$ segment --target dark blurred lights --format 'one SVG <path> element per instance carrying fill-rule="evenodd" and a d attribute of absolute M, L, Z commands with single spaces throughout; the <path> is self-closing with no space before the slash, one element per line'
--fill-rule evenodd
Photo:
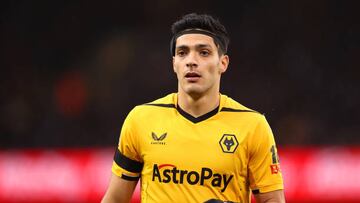
<path fill-rule="evenodd" d="M 57 109 L 59 113 L 66 117 L 76 117 L 80 115 L 84 110 L 87 102 L 88 96 L 88 91 L 84 77 L 79 71 L 70 71 L 63 74 L 60 78 L 55 84 L 54 93 L 56 104 Z"/>
<path fill-rule="evenodd" d="M 229 48 L 230 67 L 223 77 L 221 90 L 244 105 L 263 113 L 267 116 L 279 145 L 338 144 L 360 144 L 360 127 L 357 123 L 360 114 L 357 105 L 360 100 L 358 92 L 360 88 L 356 72 L 359 66 L 360 30 L 357 21 L 359 13 L 351 1 L 254 1 L 228 2 L 224 4 L 199 0 L 190 4 L 180 1 L 159 0 L 154 3 L 138 1 L 124 3 L 120 1 L 99 2 L 87 1 L 73 1 L 64 3 L 21 1 L 12 1 L 1 6 L 0 66 L 2 70 L 0 77 L 0 133 L 2 137 L 0 147 L 89 146 L 107 146 L 116 144 L 123 119 L 132 107 L 153 100 L 176 90 L 176 78 L 172 70 L 171 57 L 168 51 L 171 23 L 180 16 L 188 12 L 209 13 L 218 16 L 228 29 L 231 39 Z"/>

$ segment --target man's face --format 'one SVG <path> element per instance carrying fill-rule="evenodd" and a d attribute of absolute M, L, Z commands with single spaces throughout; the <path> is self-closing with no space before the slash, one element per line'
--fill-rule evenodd
<path fill-rule="evenodd" d="M 221 74 L 226 71 L 229 61 L 228 55 L 223 55 L 219 56 L 218 49 L 212 37 L 202 34 L 186 34 L 177 38 L 176 42 L 175 55 L 173 58 L 173 65 L 174 71 L 177 75 L 178 80 L 179 92 L 182 91 L 192 96 L 201 96 L 214 91 L 219 92 L 220 78 Z"/>

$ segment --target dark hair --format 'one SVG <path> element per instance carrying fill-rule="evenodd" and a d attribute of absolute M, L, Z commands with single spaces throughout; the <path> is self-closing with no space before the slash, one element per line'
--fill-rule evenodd
<path fill-rule="evenodd" d="M 206 14 L 202 14 L 190 13 L 191 14 L 184 15 L 181 19 L 172 24 L 171 30 L 173 34 L 170 44 L 170 51 L 173 57 L 175 55 L 176 39 L 180 36 L 184 34 L 193 33 L 199 33 L 208 35 L 212 37 L 219 50 L 219 54 L 226 54 L 229 42 L 229 37 L 225 28 L 220 22 L 219 20 L 215 19 L 211 16 Z"/>

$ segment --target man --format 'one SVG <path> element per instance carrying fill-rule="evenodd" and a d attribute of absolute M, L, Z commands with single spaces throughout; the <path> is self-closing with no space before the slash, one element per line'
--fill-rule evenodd
<path fill-rule="evenodd" d="M 230 58 L 226 54 L 229 41 L 227 33 L 224 27 L 219 21 L 208 15 L 192 14 L 186 15 L 172 26 L 173 37 L 170 46 L 173 57 L 173 68 L 178 80 L 178 92 L 166 96 L 153 102 L 135 107 L 126 118 L 121 131 L 118 149 L 115 154 L 112 168 L 113 174 L 110 181 L 109 187 L 103 199 L 103 203 L 116 203 L 129 202 L 137 182 L 141 178 L 141 200 L 146 203 L 189 202 L 250 202 L 251 190 L 258 203 L 267 202 L 284 203 L 283 185 L 274 138 L 270 128 L 264 116 L 242 105 L 219 92 L 221 75 L 227 70 Z"/>

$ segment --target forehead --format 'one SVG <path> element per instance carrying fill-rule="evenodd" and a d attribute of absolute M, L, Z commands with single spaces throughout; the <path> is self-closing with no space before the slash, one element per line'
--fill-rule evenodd
<path fill-rule="evenodd" d="M 213 38 L 207 35 L 195 33 L 191 33 L 193 34 L 184 34 L 177 38 L 176 43 L 176 47 L 183 46 L 195 46 L 200 44 L 204 45 L 208 45 L 212 47 L 216 47 Z"/>

